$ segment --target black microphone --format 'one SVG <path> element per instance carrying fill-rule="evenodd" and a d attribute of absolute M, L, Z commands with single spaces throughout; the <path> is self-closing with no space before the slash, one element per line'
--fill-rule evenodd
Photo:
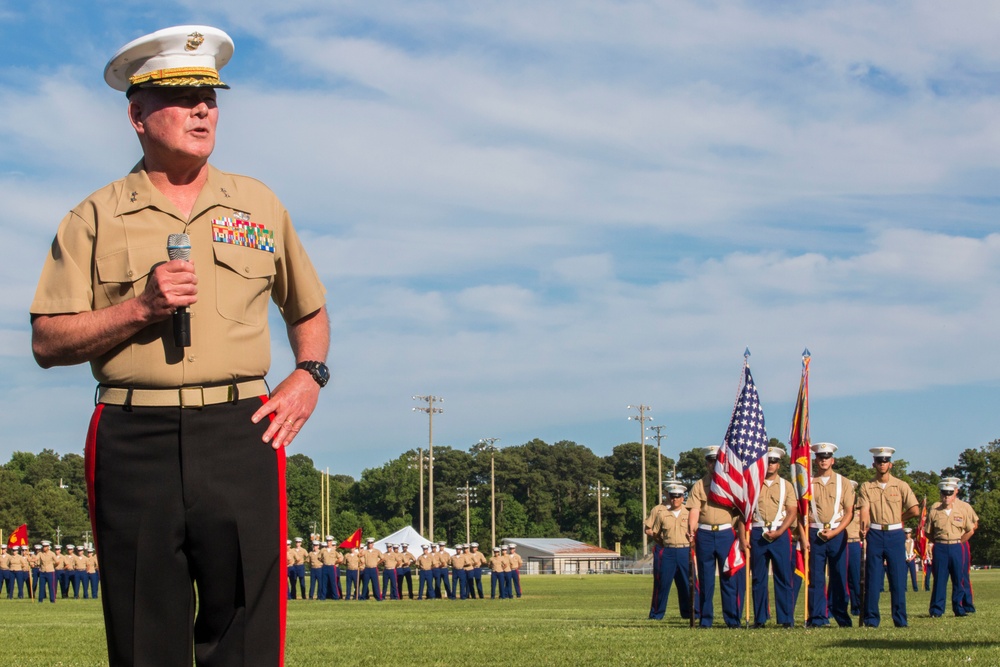
<path fill-rule="evenodd" d="M 187 347 L 191 346 L 190 321 L 190 315 L 186 307 L 179 307 L 174 312 L 172 318 L 174 342 L 176 347 Z M 169 234 L 167 242 L 167 251 L 170 260 L 179 259 L 189 261 L 191 248 L 189 235 L 185 233 L 179 234 Z"/>

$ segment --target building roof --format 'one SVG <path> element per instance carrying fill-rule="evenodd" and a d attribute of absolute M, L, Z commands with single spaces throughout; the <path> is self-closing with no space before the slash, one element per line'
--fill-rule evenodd
<path fill-rule="evenodd" d="M 516 544 L 519 548 L 523 547 L 539 553 L 561 558 L 570 557 L 620 558 L 617 552 L 567 538 L 506 538 L 501 541 L 508 544 Z"/>

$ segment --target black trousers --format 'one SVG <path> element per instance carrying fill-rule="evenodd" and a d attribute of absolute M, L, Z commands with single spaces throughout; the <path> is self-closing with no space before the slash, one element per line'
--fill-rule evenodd
<path fill-rule="evenodd" d="M 91 420 L 86 449 L 89 501 L 104 594 L 102 598 L 110 666 L 191 666 L 193 657 L 198 667 L 263 666 L 283 664 L 286 589 L 284 562 L 286 523 L 285 454 L 260 441 L 268 420 L 255 425 L 249 420 L 265 399 L 256 397 L 197 409 L 133 407 L 98 405 Z"/>

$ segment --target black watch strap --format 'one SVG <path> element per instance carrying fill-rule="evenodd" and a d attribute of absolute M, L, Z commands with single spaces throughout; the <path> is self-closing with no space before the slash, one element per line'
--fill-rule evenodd
<path fill-rule="evenodd" d="M 296 364 L 296 369 L 306 370 L 310 374 L 320 387 L 325 387 L 330 378 L 329 370 L 325 363 L 318 361 L 304 361 Z"/>

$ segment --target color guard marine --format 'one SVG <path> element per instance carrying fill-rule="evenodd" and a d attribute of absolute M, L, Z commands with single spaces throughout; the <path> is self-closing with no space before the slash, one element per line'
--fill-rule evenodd
<path fill-rule="evenodd" d="M 754 628 L 763 628 L 770 617 L 770 606 L 768 584 L 770 570 L 775 592 L 776 620 L 781 627 L 788 628 L 794 626 L 794 612 L 792 582 L 794 567 L 792 561 L 792 538 L 789 529 L 797 519 L 797 504 L 795 492 L 790 482 L 779 477 L 778 472 L 785 450 L 775 447 L 769 447 L 767 457 L 766 475 L 759 493 L 757 507 L 753 515 L 750 540 L 750 565 L 752 577 Z"/>
<path fill-rule="evenodd" d="M 880 621 L 879 600 L 883 578 L 888 573 L 893 624 L 897 627 L 907 627 L 905 545 L 904 522 L 919 515 L 920 511 L 919 504 L 909 485 L 891 475 L 892 459 L 895 449 L 891 447 L 877 447 L 871 449 L 876 478 L 860 485 L 861 509 L 861 531 L 866 540 L 866 558 L 865 569 L 866 595 L 863 624 L 870 627 L 878 627 Z"/>
<path fill-rule="evenodd" d="M 849 627 L 853 624 L 848 611 L 848 570 L 847 529 L 853 517 L 855 502 L 854 487 L 849 480 L 833 470 L 837 446 L 832 443 L 816 443 L 811 446 L 819 472 L 818 476 L 812 478 L 812 500 L 810 504 L 809 531 L 809 613 L 808 626 L 815 627 L 829 625 L 830 612 L 840 627 Z"/>

